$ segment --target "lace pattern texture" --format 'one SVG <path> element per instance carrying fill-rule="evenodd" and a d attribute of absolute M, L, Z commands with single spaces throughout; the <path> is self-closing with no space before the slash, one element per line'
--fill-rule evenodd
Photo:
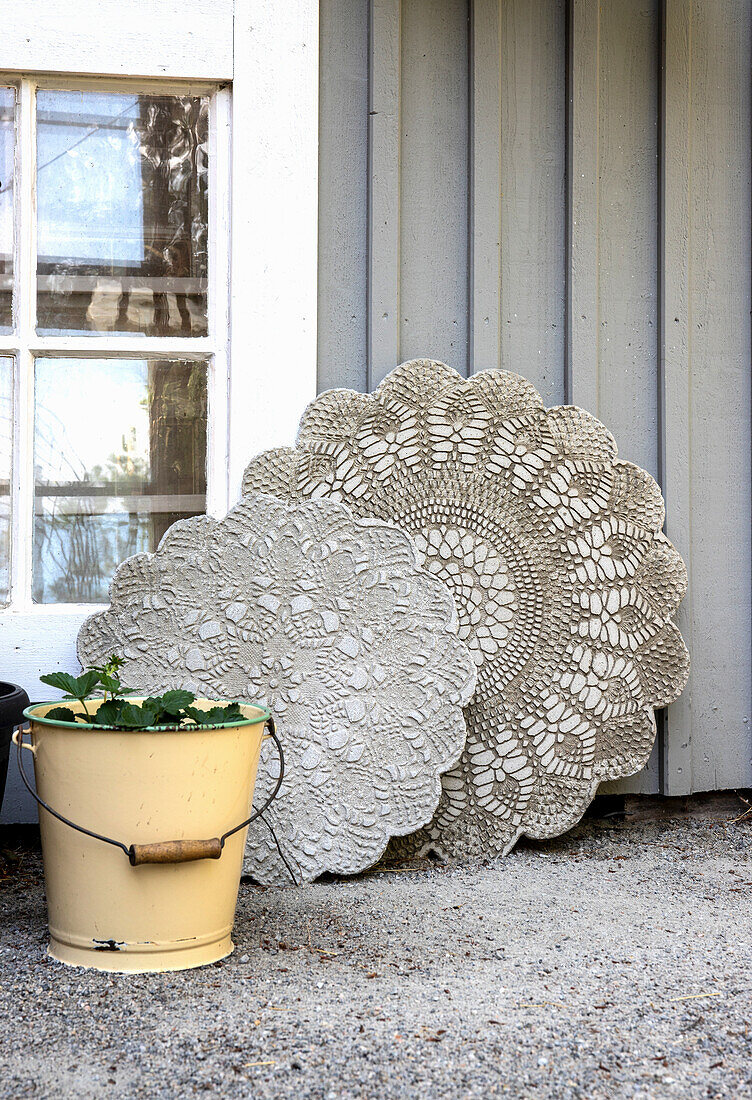
<path fill-rule="evenodd" d="M 245 473 L 244 492 L 268 491 L 292 501 L 326 499 L 344 502 L 357 516 L 383 519 L 411 533 L 422 567 L 451 588 L 459 608 L 460 636 L 472 652 L 478 675 L 476 693 L 466 709 L 467 743 L 459 764 L 444 775 L 441 803 L 431 824 L 391 845 L 392 854 L 407 855 L 433 849 L 449 855 L 507 853 L 521 834 L 541 838 L 558 835 L 577 823 L 601 782 L 633 774 L 646 764 L 655 736 L 654 708 L 667 705 L 679 695 L 688 677 L 689 655 L 672 618 L 688 586 L 682 557 L 661 532 L 665 511 L 659 487 L 647 472 L 618 458 L 614 438 L 595 417 L 576 407 L 545 408 L 535 388 L 521 376 L 496 370 L 477 373 L 467 380 L 440 362 L 416 359 L 395 369 L 371 395 L 338 389 L 321 394 L 304 413 L 296 447 L 267 452 L 252 460 Z"/>
<path fill-rule="evenodd" d="M 263 703 L 272 709 L 286 756 L 285 781 L 267 816 L 288 859 L 294 861 L 304 882 L 324 872 L 355 873 L 379 860 L 391 836 L 409 834 L 432 819 L 441 795 L 440 775 L 458 761 L 467 737 L 462 709 L 472 696 L 477 670 L 467 645 L 459 638 L 456 608 L 446 584 L 419 566 L 413 541 L 403 531 L 375 520 L 355 520 L 346 505 L 329 500 L 285 502 L 263 494 L 251 494 L 219 521 L 200 516 L 173 524 L 155 554 L 136 555 L 119 566 L 110 589 L 111 606 L 83 623 L 77 650 L 82 664 L 96 663 L 114 652 L 124 655 L 123 682 L 149 693 L 182 686 L 202 695 Z M 263 884 L 290 881 L 268 830 L 258 821 L 249 828 L 245 870 Z M 264 746 L 254 800 L 260 806 L 278 777 L 276 753 Z"/>

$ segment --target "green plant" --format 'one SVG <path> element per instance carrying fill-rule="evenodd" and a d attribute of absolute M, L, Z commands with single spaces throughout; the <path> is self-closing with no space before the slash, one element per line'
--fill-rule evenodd
<path fill-rule="evenodd" d="M 148 696 L 139 704 L 130 703 L 125 696 L 134 692 L 121 683 L 119 672 L 124 660 L 114 655 L 104 665 L 87 667 L 78 678 L 60 671 L 39 677 L 42 682 L 65 693 L 64 700 L 79 701 L 84 713 L 76 713 L 70 707 L 60 706 L 48 711 L 46 717 L 67 722 L 82 722 L 98 726 L 135 730 L 183 727 L 187 730 L 196 725 L 213 726 L 240 720 L 243 716 L 238 701 L 224 706 L 216 706 L 204 711 L 192 706 L 196 697 L 192 692 L 180 689 L 172 689 L 159 696 Z M 100 701 L 93 698 L 94 692 L 101 692 L 103 697 L 96 710 L 86 705 Z"/>

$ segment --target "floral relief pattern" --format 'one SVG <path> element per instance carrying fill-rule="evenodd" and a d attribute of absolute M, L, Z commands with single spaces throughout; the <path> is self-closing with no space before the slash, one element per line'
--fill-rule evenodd
<path fill-rule="evenodd" d="M 289 503 L 259 493 L 245 498 L 220 522 L 203 516 L 175 523 L 166 533 L 156 553 L 133 556 L 118 568 L 111 587 L 111 607 L 85 621 L 78 636 L 78 653 L 82 664 L 97 663 L 115 651 L 124 655 L 123 681 L 147 693 L 182 687 L 204 695 L 266 704 L 273 712 L 287 761 L 284 784 L 267 814 L 285 854 L 306 882 L 325 871 L 353 874 L 376 863 L 392 836 L 408 834 L 430 821 L 441 796 L 440 774 L 458 762 L 467 737 L 462 709 L 472 696 L 477 672 L 468 648 L 457 636 L 457 612 L 448 587 L 417 566 L 417 553 L 408 534 L 376 520 L 355 520 L 347 506 L 329 500 Z M 262 883 L 286 882 L 287 874 L 268 829 L 259 821 L 249 827 L 245 870 Z M 261 806 L 279 775 L 275 747 L 264 744 L 254 799 Z"/>
<path fill-rule="evenodd" d="M 545 408 L 536 389 L 522 377 L 499 370 L 480 372 L 466 380 L 440 362 L 418 359 L 396 368 L 371 395 L 336 389 L 318 396 L 303 415 L 296 447 L 267 452 L 252 460 L 245 473 L 244 492 L 268 491 L 291 500 L 326 497 L 346 503 L 357 516 L 381 518 L 412 534 L 424 568 L 453 589 L 460 618 L 460 637 L 468 643 L 478 670 L 477 692 L 465 712 L 469 737 L 460 763 L 442 777 L 442 799 L 433 821 L 412 836 L 392 841 L 391 852 L 409 854 L 431 849 L 454 855 L 506 853 L 521 834 L 542 838 L 560 834 L 579 820 L 601 781 L 630 775 L 645 765 L 655 737 L 654 708 L 666 705 L 679 695 L 688 676 L 689 656 L 672 618 L 686 590 L 686 571 L 680 556 L 661 532 L 665 510 L 658 485 L 643 469 L 618 459 L 614 438 L 596 418 L 576 407 Z"/>

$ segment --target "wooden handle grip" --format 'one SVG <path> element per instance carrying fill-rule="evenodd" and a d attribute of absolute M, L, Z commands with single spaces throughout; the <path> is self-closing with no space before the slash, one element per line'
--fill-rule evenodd
<path fill-rule="evenodd" d="M 222 846 L 219 838 L 201 839 L 194 840 L 188 839 L 147 844 L 132 844 L 129 853 L 130 862 L 133 866 L 150 863 L 155 864 L 165 864 L 180 863 L 205 859 L 219 859 L 222 853 Z"/>

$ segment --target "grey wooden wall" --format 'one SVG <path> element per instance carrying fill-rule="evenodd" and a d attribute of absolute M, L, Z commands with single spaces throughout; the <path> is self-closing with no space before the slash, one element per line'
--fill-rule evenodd
<path fill-rule="evenodd" d="M 465 373 L 498 365 L 531 378 L 549 404 L 574 402 L 596 413 L 615 434 L 622 456 L 643 465 L 661 482 L 667 502 L 667 530 L 688 562 L 691 588 L 679 621 L 694 658 L 690 683 L 682 699 L 663 716 L 661 737 L 647 770 L 618 789 L 672 794 L 752 785 L 751 394 L 752 0 L 347 0 L 321 0 L 319 385 L 370 389 L 397 363 L 412 356 L 434 355 Z"/>

